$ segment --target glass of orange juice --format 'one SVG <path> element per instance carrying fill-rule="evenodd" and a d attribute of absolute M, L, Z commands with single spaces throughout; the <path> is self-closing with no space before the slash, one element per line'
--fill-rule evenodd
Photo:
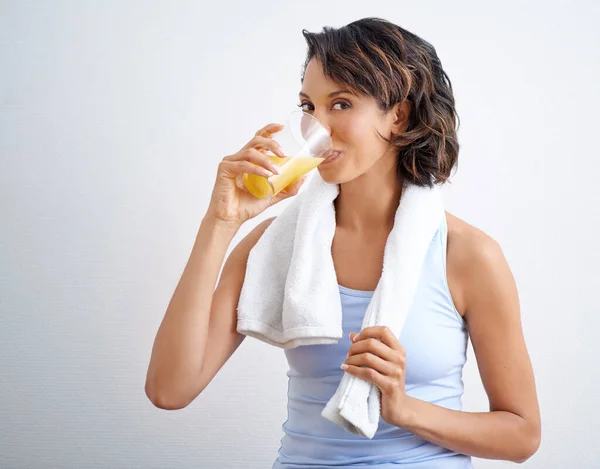
<path fill-rule="evenodd" d="M 297 178 L 307 173 L 324 161 L 333 148 L 333 144 L 328 130 L 313 116 L 303 111 L 295 111 L 290 113 L 282 129 L 270 137 L 281 146 L 284 157 L 279 157 L 267 149 L 266 154 L 280 169 L 280 173 L 267 178 L 259 175 L 244 173 L 243 180 L 245 187 L 255 196 L 262 199 L 270 199 L 294 182 Z"/>

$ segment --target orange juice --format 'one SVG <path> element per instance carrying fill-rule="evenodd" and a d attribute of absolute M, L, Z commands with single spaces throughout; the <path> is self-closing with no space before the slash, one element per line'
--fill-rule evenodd
<path fill-rule="evenodd" d="M 268 178 L 254 174 L 250 174 L 244 173 L 243 178 L 245 187 L 255 196 L 262 199 L 266 198 L 268 199 L 274 196 L 294 182 L 299 177 L 307 173 L 325 160 L 325 158 L 311 157 L 281 157 L 267 154 L 266 156 L 281 169 L 281 174 L 275 174 Z"/>

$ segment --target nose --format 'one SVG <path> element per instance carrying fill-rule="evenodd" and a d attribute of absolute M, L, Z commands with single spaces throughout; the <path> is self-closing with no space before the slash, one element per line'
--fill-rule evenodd
<path fill-rule="evenodd" d="M 325 113 L 321 113 L 313 112 L 313 117 L 326 129 L 328 134 L 331 135 L 331 128 L 330 124 L 329 124 L 326 116 Z"/>
<path fill-rule="evenodd" d="M 315 115 L 315 117 L 323 127 L 329 137 L 327 140 L 321 131 L 319 132 L 321 135 L 316 148 L 315 149 L 315 155 L 324 156 L 332 150 L 333 142 L 332 129 L 327 120 L 325 116 L 321 116 Z"/>
<path fill-rule="evenodd" d="M 313 113 L 311 114 L 305 113 L 301 120 L 301 131 L 304 139 L 308 140 L 316 138 L 321 140 L 323 136 L 323 131 L 321 128 L 325 129 L 326 133 L 332 138 L 332 129 L 323 113 L 319 114 Z M 318 121 L 318 126 L 315 121 Z"/>

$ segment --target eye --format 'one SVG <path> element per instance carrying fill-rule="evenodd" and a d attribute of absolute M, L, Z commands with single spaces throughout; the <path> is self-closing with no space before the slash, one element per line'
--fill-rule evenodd
<path fill-rule="evenodd" d="M 350 108 L 351 107 L 349 103 L 344 101 L 338 101 L 333 104 L 333 106 L 340 105 L 342 106 L 342 108 L 337 110 L 345 110 Z M 305 112 L 309 112 L 309 109 L 307 109 L 303 106 L 313 106 L 308 102 L 304 102 L 297 105 L 299 107 Z"/>
<path fill-rule="evenodd" d="M 296 106 L 300 107 L 304 112 L 308 112 L 308 110 L 303 107 L 306 106 L 310 106 L 310 103 L 304 102 L 305 103 L 301 103 Z"/>
<path fill-rule="evenodd" d="M 340 104 L 338 105 L 347 106 L 341 109 L 344 110 L 350 108 L 350 104 L 344 101 L 340 101 L 335 103 L 334 102 L 334 106 Z"/>

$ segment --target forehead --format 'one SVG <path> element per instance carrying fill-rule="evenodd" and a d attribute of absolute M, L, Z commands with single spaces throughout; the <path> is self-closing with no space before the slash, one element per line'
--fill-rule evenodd
<path fill-rule="evenodd" d="M 305 70 L 304 77 L 304 82 L 308 81 L 315 82 L 329 82 L 334 85 L 336 83 L 329 79 L 325 75 L 321 63 L 315 56 L 309 62 Z"/>
<path fill-rule="evenodd" d="M 341 89 L 345 89 L 349 88 L 326 77 L 320 63 L 316 58 L 312 58 L 305 69 L 304 78 L 302 82 L 302 91 L 312 97 L 318 95 L 326 95 L 331 92 Z"/>

